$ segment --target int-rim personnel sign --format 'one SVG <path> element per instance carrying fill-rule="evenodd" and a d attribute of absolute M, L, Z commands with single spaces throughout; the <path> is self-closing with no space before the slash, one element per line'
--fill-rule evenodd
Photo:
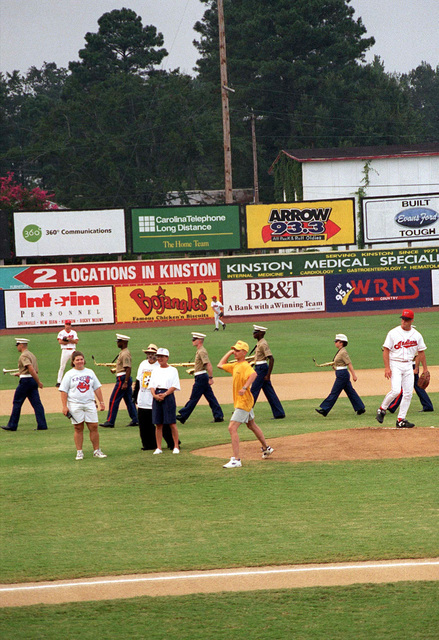
<path fill-rule="evenodd" d="M 309 201 L 246 206 L 247 239 L 248 249 L 273 248 L 285 248 L 330 245 L 346 245 L 355 243 L 355 203 L 354 198 L 314 201 Z"/>

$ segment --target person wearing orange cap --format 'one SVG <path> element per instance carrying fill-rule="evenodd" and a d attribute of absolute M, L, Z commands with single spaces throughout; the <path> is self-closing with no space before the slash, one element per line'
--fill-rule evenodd
<path fill-rule="evenodd" d="M 424 372 L 428 372 L 425 354 L 426 346 L 422 336 L 412 325 L 415 313 L 409 309 L 404 309 L 401 315 L 401 325 L 388 332 L 383 346 L 384 376 L 391 381 L 391 390 L 387 394 L 377 411 L 376 420 L 382 425 L 388 408 L 402 390 L 402 398 L 396 423 L 396 428 L 411 428 L 415 425 L 407 420 L 406 416 L 410 405 L 414 387 L 414 374 L 418 372 L 419 362 L 413 370 L 412 363 L 417 354 Z"/>
<path fill-rule="evenodd" d="M 71 328 L 71 320 L 67 319 L 64 322 L 64 328 L 57 334 L 57 340 L 61 348 L 61 355 L 59 371 L 58 370 L 56 386 L 58 389 L 62 380 L 67 362 L 69 362 L 78 342 L 78 336 L 76 331 Z"/>
<path fill-rule="evenodd" d="M 268 445 L 261 429 L 255 422 L 255 418 L 253 410 L 254 400 L 251 390 L 251 385 L 255 381 L 257 374 L 245 359 L 249 349 L 248 343 L 238 340 L 222 358 L 217 367 L 233 375 L 233 394 L 234 410 L 228 427 L 232 442 L 232 447 L 233 455 L 228 463 L 222 466 L 225 468 L 237 468 L 242 466 L 239 451 L 239 443 L 238 428 L 243 422 L 251 430 L 262 445 L 262 458 L 266 459 L 274 452 L 273 448 Z M 236 361 L 232 362 L 228 362 L 230 355 L 234 355 Z"/>

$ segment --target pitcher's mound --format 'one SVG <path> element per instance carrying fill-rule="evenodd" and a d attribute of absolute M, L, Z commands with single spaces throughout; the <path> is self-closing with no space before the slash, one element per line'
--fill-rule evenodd
<path fill-rule="evenodd" d="M 264 463 L 279 461 L 296 462 L 358 460 L 364 460 L 439 456 L 439 428 L 424 428 L 400 429 L 392 428 L 357 428 L 334 431 L 328 431 L 270 439 L 269 443 L 275 450 L 272 456 Z M 231 443 L 227 444 L 192 451 L 196 455 L 228 459 L 231 455 Z M 261 460 L 260 444 L 254 440 L 240 443 L 240 453 L 243 460 Z"/>

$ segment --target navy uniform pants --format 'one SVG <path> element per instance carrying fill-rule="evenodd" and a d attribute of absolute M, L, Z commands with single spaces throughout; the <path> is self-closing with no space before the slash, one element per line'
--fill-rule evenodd
<path fill-rule="evenodd" d="M 122 399 L 124 400 L 131 420 L 137 422 L 138 418 L 136 408 L 132 396 L 132 378 L 129 377 L 126 390 L 121 388 L 124 383 L 126 378 L 125 374 L 122 375 L 118 376 L 110 398 L 108 415 L 107 417 L 107 421 L 114 425 L 117 415 L 120 403 Z"/>
<path fill-rule="evenodd" d="M 179 414 L 185 422 L 192 413 L 201 397 L 204 395 L 210 407 L 215 420 L 223 420 L 224 416 L 223 412 L 215 396 L 211 386 L 209 383 L 209 378 L 207 373 L 205 374 L 195 376 L 190 398 L 184 407 L 179 410 Z"/>
<path fill-rule="evenodd" d="M 270 380 L 265 380 L 265 376 L 267 375 L 269 368 L 268 363 L 255 365 L 255 370 L 257 374 L 257 377 L 253 383 L 251 389 L 255 405 L 261 390 L 263 391 L 270 405 L 274 419 L 285 418 L 285 412 L 281 403 L 272 385 Z"/>
<path fill-rule="evenodd" d="M 353 387 L 350 381 L 350 375 L 347 369 L 335 370 L 336 379 L 330 393 L 325 400 L 321 403 L 320 408 L 326 412 L 330 411 L 336 402 L 341 392 L 344 391 L 348 397 L 355 411 L 357 411 L 365 409 L 365 405 Z"/>
<path fill-rule="evenodd" d="M 19 383 L 14 394 L 12 414 L 11 415 L 7 426 L 12 430 L 17 430 L 22 406 L 25 400 L 28 399 L 34 410 L 37 422 L 37 427 L 39 430 L 43 430 L 47 429 L 47 426 L 44 409 L 39 394 L 37 382 L 31 377 L 29 378 L 20 378 Z"/>

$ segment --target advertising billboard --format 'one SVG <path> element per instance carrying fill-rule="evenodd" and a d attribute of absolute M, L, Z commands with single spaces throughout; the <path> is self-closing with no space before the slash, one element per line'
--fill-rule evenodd
<path fill-rule="evenodd" d="M 70 319 L 75 325 L 92 324 L 114 324 L 113 298 L 112 287 L 72 287 L 68 289 L 39 289 L 38 291 L 24 290 L 5 291 L 5 311 L 7 328 L 40 327 L 62 325 L 65 319 Z"/>
<path fill-rule="evenodd" d="M 235 256 L 221 258 L 221 280 L 229 280 L 305 275 L 325 275 L 347 273 L 427 269 L 439 269 L 439 248 L 431 247 L 413 248 L 381 250 L 347 251 L 337 251 L 313 253 L 277 254 L 268 254 L 253 256 Z"/>
<path fill-rule="evenodd" d="M 325 311 L 324 278 L 319 276 L 317 277 L 295 278 L 274 278 L 255 280 L 225 281 L 222 285 L 224 309 L 225 316 L 264 315 Z"/>
<path fill-rule="evenodd" d="M 126 253 L 125 226 L 124 209 L 116 210 L 60 211 L 14 212 L 14 224 L 16 255 L 20 257 L 41 256 L 58 256 Z"/>
<path fill-rule="evenodd" d="M 431 278 L 430 272 L 424 271 L 399 271 L 395 273 L 388 272 L 360 273 L 349 275 L 331 275 L 325 277 L 326 303 L 326 310 L 330 312 L 382 310 L 396 309 L 407 307 L 430 307 L 432 303 Z"/>
<path fill-rule="evenodd" d="M 187 282 L 178 284 L 164 283 L 157 285 L 127 286 L 115 287 L 116 322 L 142 323 L 149 322 L 191 320 L 189 321 L 204 320 L 214 317 L 211 307 L 211 298 L 215 295 L 220 298 L 220 282 L 207 283 L 195 282 Z"/>
<path fill-rule="evenodd" d="M 287 203 L 279 203 L 264 205 L 246 205 L 247 245 L 249 249 L 273 248 L 306 247 L 328 245 L 346 245 L 355 243 L 355 203 L 353 198 L 321 201 L 310 201 Z"/>
<path fill-rule="evenodd" d="M 365 198 L 362 201 L 364 232 L 364 242 L 369 243 L 403 242 L 422 241 L 426 242 L 439 241 L 439 193 L 396 196 Z"/>
<path fill-rule="evenodd" d="M 0 267 L 0 287 L 5 289 L 84 286 L 140 284 L 148 284 L 164 282 L 207 282 L 220 280 L 220 267 L 218 258 L 174 260 L 162 261 L 107 262 L 95 263 L 79 263 L 59 265 L 36 265 L 25 267 Z"/>
<path fill-rule="evenodd" d="M 200 252 L 235 249 L 240 249 L 240 228 L 239 205 L 218 205 L 206 206 L 198 205 L 183 207 L 138 208 L 131 209 L 131 217 L 133 240 L 133 251 L 137 253 L 172 252 Z"/>

